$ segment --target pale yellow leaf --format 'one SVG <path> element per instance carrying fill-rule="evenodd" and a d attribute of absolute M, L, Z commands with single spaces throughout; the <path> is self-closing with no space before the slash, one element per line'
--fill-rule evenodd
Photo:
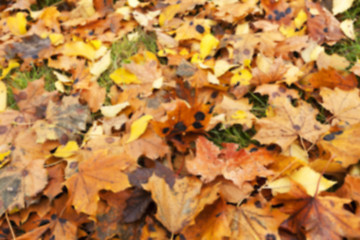
<path fill-rule="evenodd" d="M 4 82 L 0 81 L 0 112 L 2 112 L 6 109 L 7 103 L 7 90 L 6 86 Z"/>
<path fill-rule="evenodd" d="M 131 126 L 130 135 L 129 140 L 128 138 L 127 143 L 129 143 L 137 139 L 144 133 L 147 128 L 149 122 L 153 117 L 150 115 L 145 115 L 141 117 L 133 122 Z"/>
<path fill-rule="evenodd" d="M 354 21 L 350 19 L 346 19 L 340 23 L 340 28 L 347 37 L 353 40 L 355 40 L 356 37 L 354 27 Z"/>
<path fill-rule="evenodd" d="M 336 14 L 341 13 L 349 9 L 352 5 L 354 0 L 333 0 L 332 11 L 334 15 L 338 15 Z"/>
<path fill-rule="evenodd" d="M 105 106 L 101 107 L 101 112 L 104 116 L 109 118 L 114 117 L 120 112 L 128 106 L 130 105 L 129 102 L 122 102 L 124 103 L 115 104 L 117 105 Z"/>

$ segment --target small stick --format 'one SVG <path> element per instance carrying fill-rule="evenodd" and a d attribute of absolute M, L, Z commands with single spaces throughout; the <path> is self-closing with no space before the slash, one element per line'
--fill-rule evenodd
<path fill-rule="evenodd" d="M 5 217 L 7 222 L 9 226 L 9 227 L 12 237 L 13 240 L 16 240 L 16 236 L 12 227 L 8 214 L 7 210 L 5 213 Z"/>

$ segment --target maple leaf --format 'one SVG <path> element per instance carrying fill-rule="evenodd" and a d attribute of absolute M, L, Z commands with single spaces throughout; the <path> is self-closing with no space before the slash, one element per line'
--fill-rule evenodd
<path fill-rule="evenodd" d="M 124 172 L 131 164 L 129 163 L 128 158 L 125 154 L 115 155 L 109 155 L 105 152 L 101 150 L 93 154 L 92 158 L 80 162 L 78 166 L 78 172 L 71 176 L 65 183 L 67 187 L 72 194 L 72 203 L 77 211 L 86 213 L 90 215 L 95 215 L 98 201 L 99 199 L 98 192 L 103 189 L 106 190 L 110 190 L 117 192 L 125 189 L 131 186 L 130 185 L 127 176 Z"/>
<path fill-rule="evenodd" d="M 20 159 L 16 159 L 14 160 L 4 168 L 0 169 L 1 190 L 0 193 L 0 215 L 2 215 L 5 211 L 17 206 L 21 208 L 25 206 L 25 197 L 33 197 L 45 187 L 47 183 L 47 173 L 43 166 L 45 160 L 39 159 L 35 160 L 31 160 L 24 158 Z"/>
<path fill-rule="evenodd" d="M 23 90 L 19 90 L 15 88 L 13 90 L 14 96 L 20 111 L 27 114 L 31 117 L 36 119 L 40 119 L 45 117 L 46 110 L 49 100 L 55 96 L 57 92 L 49 92 L 45 91 L 44 87 L 45 85 L 44 78 L 40 78 L 40 79 L 33 81 L 28 84 L 27 88 Z"/>
<path fill-rule="evenodd" d="M 36 121 L 33 127 L 37 134 L 37 142 L 42 143 L 47 139 L 51 140 L 55 140 L 59 139 L 60 141 L 65 143 L 69 140 L 75 139 L 79 132 L 86 129 L 86 124 L 90 119 L 90 113 L 89 109 L 85 106 L 80 104 L 77 97 L 68 96 L 63 98 L 61 102 L 57 103 L 50 101 L 47 107 L 46 112 L 46 120 L 42 120 Z"/>
<path fill-rule="evenodd" d="M 150 191 L 153 199 L 157 205 L 157 210 L 156 217 L 167 229 L 173 233 L 177 233 L 187 225 L 192 223 L 197 215 L 202 211 L 206 204 L 209 204 L 213 202 L 217 199 L 218 185 L 213 185 L 202 187 L 201 181 L 194 177 L 185 177 L 181 179 L 176 179 L 174 185 L 170 186 L 164 179 L 157 176 L 158 175 L 153 175 L 149 178 L 148 182 L 142 185 L 144 189 Z"/>
<path fill-rule="evenodd" d="M 217 176 L 222 175 L 227 179 L 233 181 L 240 189 L 246 181 L 255 180 L 257 176 L 268 176 L 272 174 L 272 171 L 268 170 L 265 166 L 271 164 L 274 160 L 268 152 L 265 150 L 254 148 L 251 153 L 250 149 L 241 149 L 237 152 L 238 146 L 237 144 L 229 143 L 223 144 L 224 148 L 220 150 L 218 147 L 204 137 L 199 137 L 196 142 L 196 148 L 197 150 L 195 159 L 187 159 L 186 166 L 189 172 L 195 175 L 201 175 L 201 179 L 205 182 L 209 182 L 215 179 Z"/>
<path fill-rule="evenodd" d="M 347 167 L 358 162 L 359 158 L 360 151 L 358 143 L 360 142 L 360 123 L 358 123 L 353 125 L 346 127 L 342 130 L 324 135 L 321 140 L 318 144 L 324 150 L 331 153 L 334 158 L 334 162 L 339 162 L 343 167 Z"/>
<path fill-rule="evenodd" d="M 321 88 L 320 94 L 323 99 L 322 105 L 333 114 L 333 118 L 344 122 L 347 124 L 355 124 L 360 122 L 360 118 L 359 114 L 360 108 L 360 104 L 359 89 L 355 89 L 348 91 L 344 91 L 338 88 L 336 88 L 333 90 L 326 88 Z M 332 123 L 334 124 L 334 120 Z"/>
<path fill-rule="evenodd" d="M 283 204 L 280 210 L 290 215 L 288 219 L 283 222 L 281 226 L 298 235 L 302 234 L 311 239 L 342 239 L 343 236 L 358 238 L 360 235 L 360 218 L 344 208 L 344 204 L 350 203 L 351 199 L 344 199 L 336 197 L 326 196 L 318 196 L 312 197 L 308 196 L 305 190 L 301 186 L 293 184 L 289 193 L 281 194 L 277 195 L 271 202 L 276 205 Z"/>
<path fill-rule="evenodd" d="M 250 199 L 249 201 L 239 207 L 232 206 L 228 206 L 226 215 L 229 222 L 230 227 L 231 231 L 231 237 L 234 239 L 280 239 L 278 232 L 278 228 L 282 222 L 286 219 L 287 216 L 276 209 L 272 209 L 270 204 L 260 200 L 256 199 Z"/>
<path fill-rule="evenodd" d="M 297 107 L 292 106 L 289 99 L 285 98 L 276 98 L 276 105 L 274 108 L 275 116 L 259 119 L 257 123 L 260 129 L 253 138 L 264 144 L 276 143 L 285 151 L 298 137 L 298 136 L 315 144 L 321 134 L 327 131 L 329 127 L 321 124 L 316 121 L 316 114 L 319 112 L 309 104 L 300 100 Z"/>
<path fill-rule="evenodd" d="M 221 239 L 225 237 L 231 237 L 231 232 L 229 224 L 230 222 L 226 215 L 228 206 L 227 207 L 226 202 L 221 199 L 219 199 L 212 205 L 207 206 L 196 218 L 195 223 L 197 224 L 186 227 L 181 233 L 187 239 Z"/>
<path fill-rule="evenodd" d="M 214 112 L 220 114 L 225 114 L 225 118 L 224 127 L 228 127 L 235 124 L 241 124 L 246 128 L 251 128 L 255 119 L 255 117 L 250 111 L 252 108 L 247 99 L 243 99 L 235 100 L 225 95 L 222 101 L 222 102 L 216 105 L 215 106 Z"/>

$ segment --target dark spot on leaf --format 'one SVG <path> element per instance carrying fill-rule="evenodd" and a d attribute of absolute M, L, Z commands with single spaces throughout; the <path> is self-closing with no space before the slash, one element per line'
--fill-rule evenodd
<path fill-rule="evenodd" d="M 196 112 L 194 116 L 197 121 L 201 121 L 205 119 L 205 114 L 203 112 L 199 111 L 197 112 Z"/>
<path fill-rule="evenodd" d="M 7 126 L 1 125 L 0 126 L 0 135 L 6 133 L 7 131 Z"/>
<path fill-rule="evenodd" d="M 315 125 L 314 124 L 314 129 L 319 130 L 321 129 L 319 126 Z"/>
<path fill-rule="evenodd" d="M 204 127 L 201 123 L 196 121 L 197 122 L 195 122 L 192 124 L 195 129 L 199 129 Z"/>
<path fill-rule="evenodd" d="M 248 49 L 244 49 L 243 52 L 243 54 L 248 55 L 250 54 L 250 50 Z"/>
<path fill-rule="evenodd" d="M 68 221 L 67 220 L 63 218 L 59 218 L 59 222 L 62 224 L 64 224 Z"/>
<path fill-rule="evenodd" d="M 8 228 L 2 228 L 3 233 L 8 234 L 10 234 L 10 229 Z"/>
<path fill-rule="evenodd" d="M 213 111 L 215 106 L 211 106 L 208 112 L 210 115 Z"/>
<path fill-rule="evenodd" d="M 273 19 L 273 15 L 269 14 L 268 19 L 268 20 L 272 20 Z"/>
<path fill-rule="evenodd" d="M 33 57 L 31 58 L 36 59 L 40 57 L 36 54 L 35 54 L 31 56 Z"/>
<path fill-rule="evenodd" d="M 27 93 L 23 91 L 22 91 L 17 95 L 15 96 L 15 100 L 18 101 L 24 100 L 27 99 Z"/>
<path fill-rule="evenodd" d="M 184 125 L 184 123 L 180 121 L 181 122 L 176 123 L 174 127 L 176 130 L 180 131 L 184 131 L 188 128 Z"/>
<path fill-rule="evenodd" d="M 205 30 L 204 27 L 198 24 L 199 25 L 196 25 L 195 29 L 197 29 L 195 30 L 201 34 L 204 33 Z"/>
<path fill-rule="evenodd" d="M 339 131 L 332 133 L 336 135 L 340 135 L 344 132 L 341 130 Z"/>
<path fill-rule="evenodd" d="M 193 21 L 190 21 L 189 25 L 192 26 L 193 25 Z"/>
<path fill-rule="evenodd" d="M 283 18 L 285 17 L 285 13 L 284 12 L 280 12 L 279 15 L 282 19 Z"/>
<path fill-rule="evenodd" d="M 216 217 L 216 218 L 220 216 L 221 216 L 221 212 L 220 212 L 214 216 Z"/>
<path fill-rule="evenodd" d="M 302 128 L 298 125 L 297 124 L 293 125 L 293 130 L 294 128 L 297 132 L 298 131 Z"/>
<path fill-rule="evenodd" d="M 79 82 L 79 78 L 77 78 L 74 80 L 74 84 L 77 84 Z"/>
<path fill-rule="evenodd" d="M 259 150 L 255 147 L 251 148 L 249 151 L 250 153 L 258 151 Z"/>
<path fill-rule="evenodd" d="M 61 145 L 67 145 L 65 144 L 69 141 L 69 137 L 65 134 L 64 134 L 60 137 L 59 141 Z"/>
<path fill-rule="evenodd" d="M 326 33 L 328 32 L 328 28 L 326 27 L 322 30 Z"/>
<path fill-rule="evenodd" d="M 261 208 L 262 206 L 261 202 L 260 201 L 256 201 L 255 204 L 255 205 L 257 208 Z"/>
<path fill-rule="evenodd" d="M 279 15 L 279 11 L 276 9 L 275 8 L 274 13 L 277 15 Z"/>
<path fill-rule="evenodd" d="M 53 235 L 52 235 L 49 240 L 55 240 L 55 236 Z"/>
<path fill-rule="evenodd" d="M 148 230 L 151 232 L 156 232 L 156 229 L 153 224 L 149 224 L 148 226 Z"/>
<path fill-rule="evenodd" d="M 88 33 L 91 37 L 94 33 L 94 30 L 92 30 Z"/>
<path fill-rule="evenodd" d="M 285 10 L 285 14 L 290 14 L 291 12 L 291 8 L 289 7 Z"/>
<path fill-rule="evenodd" d="M 74 162 L 70 163 L 69 167 L 72 169 L 75 169 L 78 165 L 78 163 L 77 162 Z"/>
<path fill-rule="evenodd" d="M 330 134 L 328 134 L 323 137 L 323 140 L 327 141 L 331 141 L 331 140 L 335 139 L 335 135 L 332 133 Z"/>
<path fill-rule="evenodd" d="M 25 169 L 21 172 L 22 177 L 26 177 L 29 173 L 29 171 Z"/>
<path fill-rule="evenodd" d="M 273 234 L 266 234 L 265 239 L 268 240 L 276 240 L 276 236 Z"/>
<path fill-rule="evenodd" d="M 177 141 L 182 142 L 182 138 L 181 134 L 178 134 L 174 136 L 174 139 Z"/>
<path fill-rule="evenodd" d="M 275 20 L 278 21 L 281 19 L 280 15 L 276 15 Z"/>
<path fill-rule="evenodd" d="M 211 98 L 216 98 L 218 95 L 218 91 L 214 91 L 213 93 L 212 91 Z"/>
<path fill-rule="evenodd" d="M 182 234 L 179 235 L 179 240 L 186 240 L 185 236 Z"/>
<path fill-rule="evenodd" d="M 111 137 L 108 137 L 105 139 L 106 143 L 110 144 L 114 142 L 115 140 L 115 139 Z"/>
<path fill-rule="evenodd" d="M 271 151 L 275 149 L 276 148 L 276 144 L 272 144 L 268 146 L 265 148 L 269 151 Z"/>
<path fill-rule="evenodd" d="M 170 130 L 168 129 L 170 128 L 166 127 L 162 129 L 162 133 L 165 134 Z"/>
<path fill-rule="evenodd" d="M 51 216 L 51 220 L 53 220 L 53 221 L 57 219 L 57 215 L 56 214 L 52 214 Z"/>
<path fill-rule="evenodd" d="M 41 220 L 38 226 L 40 227 L 41 226 L 48 224 L 50 221 L 46 219 L 42 220 Z"/>

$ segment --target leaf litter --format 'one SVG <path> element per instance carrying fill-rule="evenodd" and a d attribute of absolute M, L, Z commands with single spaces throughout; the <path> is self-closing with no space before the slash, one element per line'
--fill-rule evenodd
<path fill-rule="evenodd" d="M 263 0 L 259 1 L 182 0 L 120 1 L 83 0 L 47 1 L 22 0 L 0 2 L 0 70 L 0 239 L 296 239 L 329 239 L 360 238 L 359 183 L 360 170 L 359 63 L 324 50 L 342 41 L 357 41 L 354 26 L 355 19 L 344 19 L 345 13 L 351 6 L 359 7 L 358 1 Z"/>

